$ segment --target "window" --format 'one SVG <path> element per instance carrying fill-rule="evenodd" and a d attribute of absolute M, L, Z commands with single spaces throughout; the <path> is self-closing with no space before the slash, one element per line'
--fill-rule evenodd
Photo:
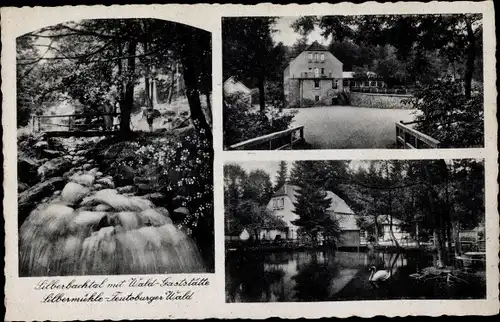
<path fill-rule="evenodd" d="M 343 80 L 343 85 L 344 87 L 348 87 L 349 85 L 349 80 Z"/>
<path fill-rule="evenodd" d="M 322 54 L 319 56 L 321 57 L 321 61 L 324 61 L 325 56 L 326 55 Z"/>
<path fill-rule="evenodd" d="M 312 60 L 313 55 L 311 54 L 312 53 L 308 54 L 308 59 L 311 60 Z"/>
<path fill-rule="evenodd" d="M 278 209 L 277 204 L 277 199 L 273 199 L 273 209 Z"/>
<path fill-rule="evenodd" d="M 279 209 L 283 209 L 284 207 L 284 198 L 280 198 L 278 202 L 278 205 Z"/>
<path fill-rule="evenodd" d="M 318 80 L 314 80 L 314 84 L 315 88 L 318 88 L 316 89 L 320 88 L 320 81 Z"/>
<path fill-rule="evenodd" d="M 332 87 L 333 89 L 337 89 L 338 87 L 338 81 L 336 80 L 332 80 Z"/>
<path fill-rule="evenodd" d="M 314 55 L 314 59 L 317 60 L 318 60 L 318 55 L 316 52 Z"/>
<path fill-rule="evenodd" d="M 315 77 L 319 77 L 319 70 L 320 69 L 316 68 L 315 67 L 314 72 Z"/>
<path fill-rule="evenodd" d="M 324 75 L 324 68 L 321 68 L 321 74 Z"/>
<path fill-rule="evenodd" d="M 319 97 L 317 94 L 315 97 L 315 101 L 318 102 L 319 102 Z"/>

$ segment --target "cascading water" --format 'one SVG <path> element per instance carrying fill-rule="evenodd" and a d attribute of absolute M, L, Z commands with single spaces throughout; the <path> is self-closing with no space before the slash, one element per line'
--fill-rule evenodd
<path fill-rule="evenodd" d="M 34 209 L 20 228 L 20 276 L 29 276 L 103 275 L 182 273 L 204 272 L 205 268 L 198 249 L 193 240 L 182 230 L 177 228 L 172 222 L 166 209 L 155 207 L 152 202 L 144 198 L 119 194 L 115 189 L 96 189 L 93 185 L 97 173 L 97 168 L 85 173 L 76 173 L 66 185 L 62 192 Z"/>

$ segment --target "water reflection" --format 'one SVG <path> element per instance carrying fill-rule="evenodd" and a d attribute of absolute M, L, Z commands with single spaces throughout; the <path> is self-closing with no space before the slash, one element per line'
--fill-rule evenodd
<path fill-rule="evenodd" d="M 392 275 L 400 279 L 400 283 L 405 283 L 403 278 L 423 267 L 432 265 L 433 258 L 428 256 L 424 258 L 400 254 L 377 252 L 318 252 L 304 251 L 302 252 L 278 252 L 274 253 L 252 252 L 231 252 L 227 254 L 226 275 L 226 290 L 227 302 L 272 302 L 295 301 L 322 301 L 348 299 L 366 299 L 397 298 L 406 297 L 401 292 L 401 286 L 396 293 L 386 290 L 374 290 L 368 282 L 369 272 L 367 268 L 373 265 L 380 269 L 388 269 L 392 271 Z"/>

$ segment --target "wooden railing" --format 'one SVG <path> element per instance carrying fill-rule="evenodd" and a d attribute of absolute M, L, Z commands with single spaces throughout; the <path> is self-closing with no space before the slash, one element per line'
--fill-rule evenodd
<path fill-rule="evenodd" d="M 231 150 L 272 150 L 293 149 L 294 145 L 296 145 L 304 142 L 304 126 L 298 126 L 291 129 L 286 130 L 273 133 L 248 140 L 232 145 L 228 148 Z"/>
<path fill-rule="evenodd" d="M 57 133 L 62 132 L 88 132 L 111 131 L 115 131 L 113 123 L 113 117 L 120 114 L 114 113 L 83 113 L 81 114 L 51 115 L 38 115 L 32 116 L 31 126 L 33 132 Z M 106 123 L 105 116 L 109 116 L 110 118 Z"/>
<path fill-rule="evenodd" d="M 441 142 L 408 126 L 409 123 L 404 123 L 401 121 L 396 123 L 396 143 L 399 148 L 410 149 L 418 149 L 439 148 Z"/>

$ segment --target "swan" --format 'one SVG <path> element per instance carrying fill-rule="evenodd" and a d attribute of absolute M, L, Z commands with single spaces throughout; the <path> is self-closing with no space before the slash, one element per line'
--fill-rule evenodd
<path fill-rule="evenodd" d="M 376 288 L 378 288 L 378 283 L 387 281 L 387 280 L 391 278 L 391 272 L 387 270 L 377 270 L 375 266 L 371 266 L 370 269 L 371 273 L 369 277 L 369 282 Z"/>

